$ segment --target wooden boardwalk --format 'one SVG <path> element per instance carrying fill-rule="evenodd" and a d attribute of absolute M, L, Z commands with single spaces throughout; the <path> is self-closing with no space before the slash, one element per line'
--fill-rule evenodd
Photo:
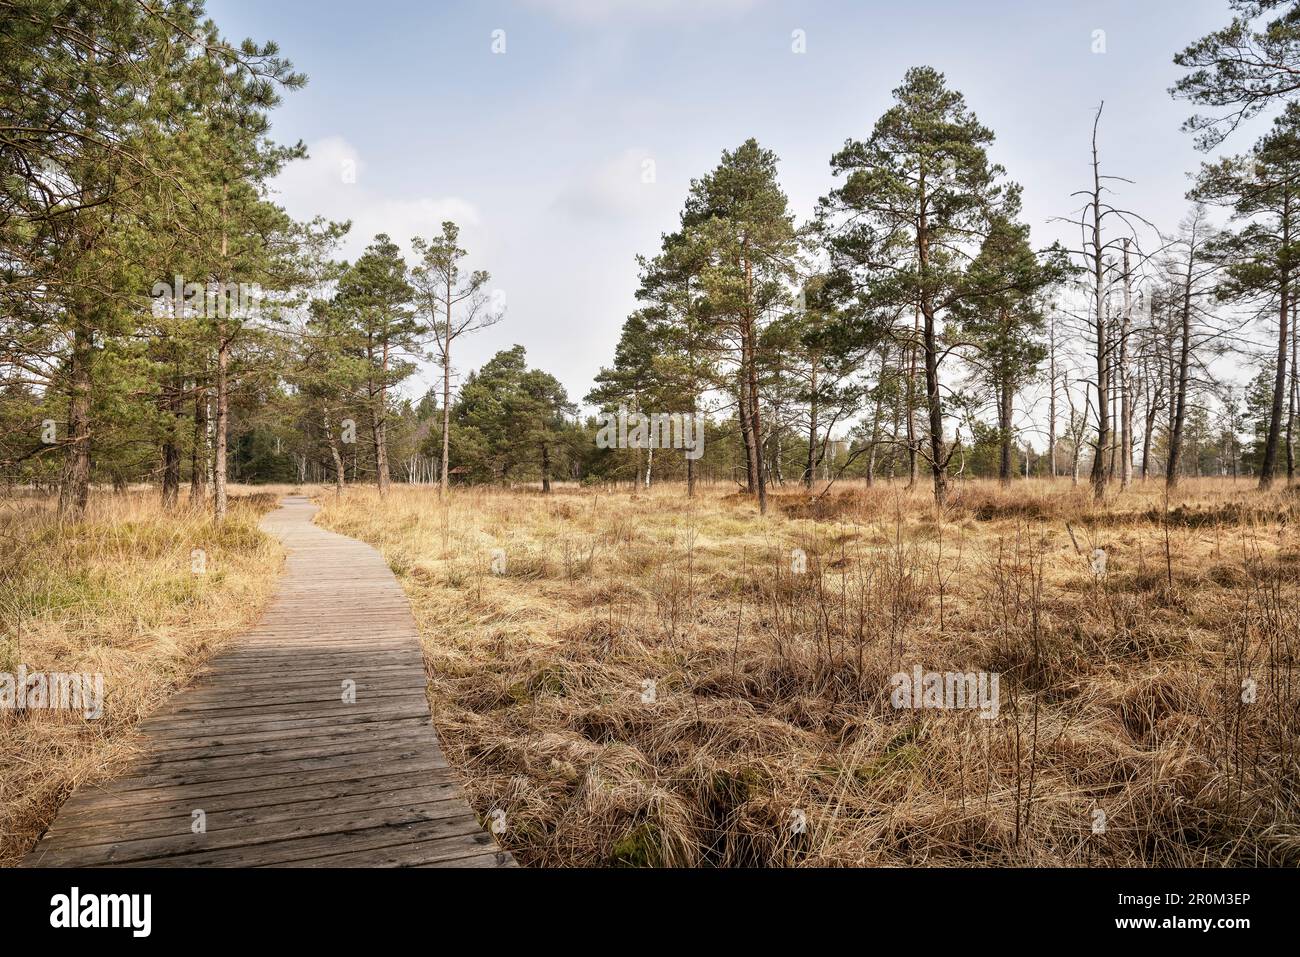
<path fill-rule="evenodd" d="M 71 796 L 23 866 L 510 866 L 513 861 L 480 826 L 439 749 L 425 695 L 426 679 L 416 626 L 407 599 L 378 552 L 363 543 L 312 525 L 315 507 L 302 497 L 289 497 L 262 524 L 283 541 L 290 552 L 278 592 L 260 622 L 228 652 L 216 658 L 198 682 L 139 725 L 146 737 L 144 756 L 123 775 L 97 790 L 82 789 Z M 355 703 L 344 701 L 348 682 L 355 682 Z"/>

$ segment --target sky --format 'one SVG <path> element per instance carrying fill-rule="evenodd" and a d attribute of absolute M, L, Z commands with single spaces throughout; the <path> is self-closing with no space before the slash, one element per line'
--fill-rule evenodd
<path fill-rule="evenodd" d="M 408 249 L 412 236 L 432 236 L 445 218 L 458 222 L 473 267 L 491 271 L 491 287 L 506 311 L 502 323 L 458 343 L 454 364 L 460 375 L 516 342 L 526 348 L 530 364 L 558 376 L 574 400 L 582 400 L 600 366 L 610 364 L 623 320 L 636 305 L 637 255 L 656 252 L 661 234 L 674 228 L 690 183 L 751 135 L 779 156 L 781 181 L 801 222 L 834 185 L 828 160 L 847 138 L 866 138 L 910 66 L 939 68 L 996 138 L 990 153 L 1023 188 L 1024 214 L 1036 246 L 1077 237 L 1054 218 L 1071 214 L 1082 202 L 1069 194 L 1088 185 L 1092 116 L 1104 100 L 1099 140 L 1103 172 L 1126 177 L 1113 199 L 1171 232 L 1186 212 L 1189 177 L 1204 158 L 1179 126 L 1193 109 L 1166 92 L 1182 72 L 1171 62 L 1175 51 L 1230 20 L 1227 0 L 1055 0 L 792 2 L 771 0 L 483 0 L 479 2 L 209 0 L 209 12 L 229 39 L 273 40 L 309 81 L 272 114 L 274 139 L 308 144 L 310 157 L 287 168 L 273 185 L 290 214 L 354 222 L 342 254 L 352 259 L 381 231 Z M 1234 152 L 1246 149 L 1260 130 L 1259 121 L 1226 144 Z M 418 395 L 436 376 L 427 365 L 408 388 Z"/>

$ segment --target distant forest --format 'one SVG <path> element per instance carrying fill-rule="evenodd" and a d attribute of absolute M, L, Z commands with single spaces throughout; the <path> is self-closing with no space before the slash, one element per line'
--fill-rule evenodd
<path fill-rule="evenodd" d="M 752 139 L 725 149 L 684 195 L 678 229 L 646 244 L 635 311 L 625 318 L 616 352 L 587 396 L 573 397 L 517 345 L 461 376 L 454 365 L 464 338 L 508 317 L 451 222 L 434 224 L 404 252 L 392 236 L 378 235 L 354 262 L 337 255 L 350 224 L 290 218 L 267 187 L 306 148 L 272 141 L 268 116 L 306 80 L 272 42 L 230 42 L 195 3 L 0 1 L 0 270 L 0 482 L 56 491 L 65 514 L 84 510 L 91 484 L 155 483 L 165 503 L 208 503 L 222 517 L 228 482 L 494 483 L 736 481 L 765 509 L 768 486 L 852 478 L 930 483 L 939 502 L 959 477 L 1066 476 L 1095 490 L 1187 475 L 1249 475 L 1263 486 L 1294 475 L 1298 402 L 1295 255 L 1300 202 L 1300 4 L 1234 1 L 1229 24 L 1174 56 L 1185 72 L 1171 94 L 1213 111 L 1186 124 L 1206 152 L 1180 224 L 1156 224 L 1111 202 L 1123 161 L 1107 140 L 1104 104 L 1081 135 L 1079 192 L 1060 198 L 1061 219 L 1075 242 L 1036 248 L 1021 215 L 1021 186 L 988 155 L 995 136 L 937 68 L 909 69 L 873 128 L 853 132 L 829 162 L 825 194 L 809 222 L 796 222 L 780 184 L 777 155 Z M 599 448 L 591 409 L 703 414 L 705 455 L 695 462 L 676 449 Z M 1237 124 L 1267 110 L 1273 127 L 1254 143 L 1236 143 Z M 409 384 L 423 361 L 437 370 L 435 386 L 413 399 Z M 1224 367 L 1249 370 L 1244 389 Z"/>

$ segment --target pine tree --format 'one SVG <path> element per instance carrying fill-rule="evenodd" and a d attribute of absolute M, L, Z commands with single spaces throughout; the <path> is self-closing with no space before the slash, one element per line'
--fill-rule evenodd
<path fill-rule="evenodd" d="M 524 347 L 518 345 L 499 352 L 466 380 L 454 416 L 466 446 L 463 455 L 471 471 L 502 482 L 524 475 L 540 477 L 544 491 L 549 491 L 559 447 L 563 445 L 567 432 L 566 417 L 576 412 L 557 379 L 542 371 L 528 369 Z"/>
<path fill-rule="evenodd" d="M 692 242 L 685 230 L 663 236 L 661 252 L 653 258 L 639 257 L 641 275 L 637 298 L 647 305 L 643 313 L 647 326 L 647 335 L 654 352 L 651 371 L 659 383 L 665 411 L 699 416 L 699 427 L 703 428 L 703 402 L 705 393 L 720 384 L 719 363 L 726 350 L 725 342 L 719 340 L 719 328 L 712 322 L 702 277 L 709 262 L 708 250 L 702 244 Z M 698 461 L 692 456 L 685 456 L 688 498 L 694 497 Z"/>
<path fill-rule="evenodd" d="M 657 376 L 654 362 L 657 346 L 650 328 L 650 308 L 634 311 L 625 321 L 615 351 L 613 366 L 601 368 L 595 378 L 595 384 L 585 397 L 584 401 L 610 411 L 648 412 L 661 411 L 658 400 L 666 393 L 666 384 Z M 650 485 L 654 449 L 649 450 L 651 464 L 642 473 L 643 451 L 639 445 L 635 450 L 634 487 L 643 482 L 647 489 Z"/>
<path fill-rule="evenodd" d="M 708 262 L 701 272 L 701 284 L 709 302 L 707 314 L 719 337 L 732 340 L 737 350 L 735 361 L 739 419 L 745 443 L 749 479 L 762 514 L 767 510 L 766 480 L 762 466 L 764 436 L 760 406 L 758 355 L 759 336 L 768 314 L 788 304 L 798 251 L 797 234 L 786 196 L 777 182 L 775 154 L 749 139 L 734 151 L 724 151 L 720 165 L 704 178 L 692 182 L 681 224 L 697 256 Z"/>
<path fill-rule="evenodd" d="M 974 363 L 979 381 L 994 395 L 998 426 L 999 462 L 998 475 L 1002 484 L 1009 485 L 1013 472 L 1012 449 L 1014 439 L 1013 409 L 1016 394 L 1036 377 L 1049 349 L 1043 339 L 1047 319 L 1041 293 L 1066 274 L 1064 250 L 1055 249 L 1044 265 L 1029 244 L 1028 227 L 999 215 L 995 220 L 965 278 L 966 295 L 954 311 L 958 324 L 955 335 L 975 350 Z"/>
<path fill-rule="evenodd" d="M 1268 489 L 1277 471 L 1288 379 L 1289 349 L 1295 317 L 1291 315 L 1300 228 L 1300 103 L 1291 103 L 1275 121 L 1271 131 L 1257 142 L 1251 154 L 1227 158 L 1203 166 L 1193 194 L 1199 199 L 1229 207 L 1242 228 L 1215 244 L 1215 252 L 1229 263 L 1217 296 L 1223 301 L 1257 303 L 1261 311 L 1272 309 L 1277 315 L 1277 345 L 1272 361 L 1274 384 L 1270 420 L 1259 466 L 1259 486 Z"/>
<path fill-rule="evenodd" d="M 1175 64 L 1190 71 L 1171 88 L 1171 95 L 1207 106 L 1226 108 L 1219 116 L 1195 115 L 1187 120 L 1183 129 L 1196 133 L 1198 146 L 1206 151 L 1218 145 L 1243 123 L 1279 101 L 1284 101 L 1300 93 L 1300 5 L 1293 0 L 1229 0 L 1234 15 L 1229 25 L 1192 43 L 1174 57 Z"/>
<path fill-rule="evenodd" d="M 832 171 L 845 182 L 822 201 L 821 214 L 834 266 L 849 273 L 862 298 L 901 312 L 912 305 L 920 312 L 929 434 L 929 459 L 936 503 L 946 502 L 949 462 L 957 446 L 945 442 L 943 402 L 940 389 L 940 365 L 946 350 L 941 343 L 940 320 L 969 294 L 963 278 L 966 249 L 973 239 L 989 232 L 991 218 L 1006 204 L 1013 209 L 1019 188 L 1002 182 L 1003 168 L 990 162 L 986 151 L 994 135 L 978 121 L 959 92 L 949 89 L 942 74 L 928 66 L 909 69 L 902 85 L 893 92 L 895 103 L 877 122 L 867 141 L 850 140 L 832 159 Z"/>
<path fill-rule="evenodd" d="M 415 371 L 414 363 L 407 356 L 419 353 L 418 330 L 410 305 L 413 294 L 407 275 L 407 267 L 399 249 L 386 234 L 380 233 L 339 281 L 335 303 L 351 325 L 355 351 L 365 359 L 365 398 L 373 445 L 377 484 L 381 495 L 387 492 L 391 481 L 386 430 L 389 416 L 389 392 Z"/>

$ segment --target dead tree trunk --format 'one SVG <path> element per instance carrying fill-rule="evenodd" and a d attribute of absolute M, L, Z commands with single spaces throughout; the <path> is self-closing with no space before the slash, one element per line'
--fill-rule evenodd
<path fill-rule="evenodd" d="M 1196 246 L 1194 225 L 1188 248 L 1187 270 L 1183 285 L 1180 316 L 1179 347 L 1175 393 L 1170 397 L 1174 407 L 1174 412 L 1170 437 L 1166 484 L 1168 488 L 1174 488 L 1178 482 L 1187 405 L 1187 398 L 1190 368 L 1192 301 Z M 1275 399 L 1280 414 L 1280 393 Z M 1285 311 L 1282 324 L 1285 325 Z"/>
<path fill-rule="evenodd" d="M 1104 247 L 1102 241 L 1102 192 L 1097 145 L 1097 129 L 1101 113 L 1100 107 L 1094 121 L 1091 148 L 1092 153 L 1093 187 L 1091 194 L 1092 224 L 1092 265 L 1095 303 L 1094 332 L 1096 344 L 1097 434 L 1096 450 L 1093 460 L 1091 478 L 1095 500 L 1104 499 L 1107 481 L 1105 455 L 1110 442 L 1108 334 L 1105 307 L 1105 286 Z"/>
<path fill-rule="evenodd" d="M 1123 310 L 1119 341 L 1118 361 L 1116 369 L 1120 399 L 1120 480 L 1122 489 L 1126 489 L 1131 485 L 1133 473 L 1133 437 L 1132 433 L 1133 409 L 1130 378 L 1128 368 L 1128 341 L 1132 325 L 1132 282 L 1129 238 L 1124 238 L 1123 243 Z"/>

